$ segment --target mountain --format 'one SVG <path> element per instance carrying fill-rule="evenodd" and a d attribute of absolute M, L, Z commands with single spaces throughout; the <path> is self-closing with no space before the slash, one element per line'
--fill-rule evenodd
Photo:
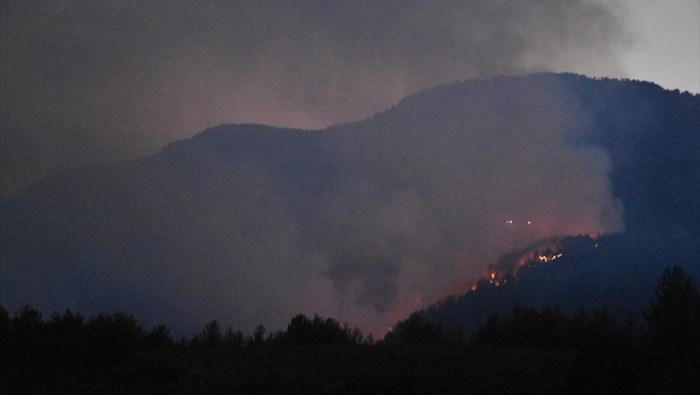
<path fill-rule="evenodd" d="M 367 120 L 313 131 L 275 128 L 261 125 L 222 125 L 170 145 L 157 154 L 127 162 L 74 169 L 52 175 L 0 203 L 1 303 L 12 310 L 27 302 L 43 311 L 71 308 L 87 314 L 120 309 L 132 312 L 143 322 L 177 324 L 176 331 L 194 331 L 213 317 L 247 331 L 259 322 L 274 330 L 298 313 L 330 315 L 379 335 L 393 322 L 450 294 L 458 294 L 503 254 L 554 236 L 615 234 L 615 253 L 605 257 L 584 284 L 627 285 L 609 295 L 631 309 L 644 305 L 663 266 L 680 263 L 693 275 L 700 274 L 700 95 L 665 90 L 648 82 L 592 79 L 574 74 L 538 74 L 452 83 L 415 94 Z M 545 300 L 550 289 L 556 289 L 545 281 L 538 290 Z M 581 292 L 569 295 L 577 303 L 588 303 Z M 592 264 L 565 256 L 578 265 Z"/>
<path fill-rule="evenodd" d="M 469 336 L 474 334 L 493 314 L 508 315 L 517 304 L 540 309 L 554 305 L 567 314 L 573 314 L 583 308 L 589 311 L 604 309 L 623 319 L 631 318 L 637 323 L 643 322 L 642 314 L 653 298 L 654 278 L 658 276 L 665 263 L 678 261 L 659 256 L 670 252 L 662 249 L 652 249 L 655 255 L 648 255 L 648 249 L 640 248 L 639 241 L 622 234 L 603 236 L 570 236 L 543 240 L 526 248 L 503 255 L 487 269 L 481 277 L 474 280 L 462 292 L 447 297 L 419 311 L 421 315 L 445 328 Z"/>

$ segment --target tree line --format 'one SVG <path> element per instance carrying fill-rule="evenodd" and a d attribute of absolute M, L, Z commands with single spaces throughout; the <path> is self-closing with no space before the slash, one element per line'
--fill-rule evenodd
<path fill-rule="evenodd" d="M 199 334 L 175 341 L 167 325 L 157 325 L 147 332 L 132 315 L 124 313 L 100 314 L 88 319 L 70 310 L 53 314 L 46 320 L 37 309 L 25 306 L 12 316 L 0 305 L 0 355 L 2 374 L 0 382 L 0 392 L 12 392 L 12 388 L 24 388 L 88 367 L 108 367 L 116 363 L 127 361 L 139 352 L 180 349 L 201 350 L 233 350 L 249 348 L 301 345 L 372 345 L 399 346 L 425 344 L 482 347 L 573 349 L 577 354 L 575 366 L 568 379 L 572 387 L 591 392 L 627 392 L 631 389 L 664 389 L 670 382 L 679 392 L 700 390 L 700 293 L 692 278 L 680 267 L 674 266 L 664 271 L 657 284 L 654 298 L 644 313 L 644 323 L 638 326 L 630 317 L 620 321 L 616 315 L 604 309 L 590 310 L 582 309 L 567 315 L 554 305 L 540 310 L 517 304 L 508 315 L 493 314 L 479 331 L 469 338 L 455 328 L 444 328 L 438 323 L 428 320 L 419 311 L 399 322 L 379 342 L 355 328 L 334 319 L 300 314 L 292 318 L 285 329 L 267 334 L 264 325 L 258 325 L 250 335 L 230 327 L 224 329 L 216 319 L 208 322 Z"/>
<path fill-rule="evenodd" d="M 63 314 L 53 313 L 49 319 L 43 319 L 41 312 L 29 306 L 23 306 L 14 317 L 10 317 L 6 309 L 0 305 L 0 342 L 3 364 L 14 365 L 36 361 L 58 362 L 62 365 L 76 363 L 105 363 L 116 362 L 129 358 L 136 351 L 174 348 L 179 347 L 204 348 L 238 348 L 268 345 L 341 344 L 352 344 L 373 343 L 373 337 L 365 338 L 359 328 L 351 327 L 332 318 L 326 318 L 316 315 L 311 319 L 302 313 L 292 318 L 286 329 L 266 335 L 266 328 L 261 324 L 256 326 L 252 334 L 248 335 L 229 327 L 224 331 L 218 320 L 209 321 L 201 332 L 190 338 L 183 337 L 177 342 L 173 339 L 170 329 L 161 323 L 147 332 L 132 315 L 122 312 L 111 315 L 101 314 L 89 319 L 68 309 Z"/>
<path fill-rule="evenodd" d="M 216 319 L 206 324 L 201 332 L 190 338 L 185 338 L 175 341 L 169 328 L 164 325 L 156 325 L 149 331 L 145 330 L 132 315 L 122 312 L 110 315 L 100 314 L 89 319 L 70 310 L 61 313 L 54 313 L 45 320 L 39 310 L 24 305 L 12 318 L 4 307 L 0 306 L 0 393 L 14 393 L 13 389 L 35 388 L 37 383 L 51 382 L 52 377 L 67 376 L 84 369 L 106 369 L 115 364 L 127 362 L 138 353 L 159 350 L 188 349 L 194 350 L 221 349 L 219 350 L 289 345 L 320 344 L 366 344 L 374 342 L 372 336 L 365 338 L 360 330 L 331 318 L 326 318 L 316 315 L 312 318 L 300 314 L 292 318 L 286 329 L 267 335 L 264 325 L 258 325 L 250 336 L 230 327 L 224 330 Z"/>
<path fill-rule="evenodd" d="M 666 268 L 658 281 L 653 300 L 643 313 L 644 321 L 640 326 L 630 316 L 620 321 L 616 315 L 604 308 L 591 310 L 582 308 L 570 315 L 563 314 L 557 306 L 550 306 L 539 310 L 518 304 L 506 315 L 493 314 L 484 326 L 467 341 L 469 345 L 487 347 L 568 349 L 577 351 L 576 365 L 568 377 L 570 385 L 584 393 L 621 393 L 644 392 L 651 389 L 666 393 L 700 393 L 700 293 L 693 279 L 679 266 Z M 452 328 L 444 328 L 428 319 L 419 311 L 396 325 L 384 340 L 398 344 L 449 344 L 463 341 Z"/>

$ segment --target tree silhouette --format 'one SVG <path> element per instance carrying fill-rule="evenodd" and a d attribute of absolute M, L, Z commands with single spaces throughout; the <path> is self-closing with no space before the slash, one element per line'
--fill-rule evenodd
<path fill-rule="evenodd" d="M 61 315 L 57 312 L 53 313 L 49 321 L 45 324 L 48 337 L 49 345 L 52 350 L 52 357 L 56 365 L 62 365 L 67 368 L 79 366 L 88 362 L 91 358 L 91 353 L 89 343 L 87 339 L 85 321 L 83 316 L 77 313 L 73 313 L 69 308 Z"/>
<path fill-rule="evenodd" d="M 602 338 L 625 338 L 633 335 L 634 327 L 634 320 L 628 320 L 623 327 L 619 324 L 616 316 L 605 308 L 595 309 L 591 311 L 582 308 L 571 315 L 564 315 L 558 306 L 546 306 L 540 312 L 533 308 L 517 304 L 508 315 L 493 314 L 486 323 L 470 340 L 472 344 L 511 347 L 544 347 L 585 349 L 589 344 L 598 342 Z"/>
<path fill-rule="evenodd" d="M 424 317 L 422 314 L 415 312 L 409 316 L 406 320 L 400 321 L 393 329 L 385 335 L 384 342 L 391 344 L 441 344 L 447 342 L 441 327 Z"/>
<path fill-rule="evenodd" d="M 242 331 L 238 330 L 234 331 L 232 327 L 229 326 L 226 331 L 224 335 L 224 343 L 227 347 L 234 348 L 240 348 L 243 346 L 245 337 Z"/>
<path fill-rule="evenodd" d="M 12 329 L 17 335 L 21 335 L 28 338 L 36 338 L 43 332 L 43 321 L 41 312 L 25 304 L 21 309 L 19 313 L 12 321 Z"/>
<path fill-rule="evenodd" d="M 170 331 L 166 326 L 161 324 L 154 327 L 147 337 L 146 340 L 147 347 L 151 349 L 165 349 L 173 347 L 174 342 L 171 336 Z"/>
<path fill-rule="evenodd" d="M 655 290 L 655 298 L 645 315 L 649 328 L 649 334 L 652 347 L 657 359 L 667 374 L 681 376 L 676 378 L 667 377 L 665 381 L 679 381 L 684 385 L 695 390 L 700 390 L 700 383 L 698 379 L 700 368 L 700 295 L 696 285 L 691 277 L 679 266 L 674 266 L 664 270 Z"/>
<path fill-rule="evenodd" d="M 45 361 L 48 361 L 49 353 L 46 344 L 46 332 L 41 313 L 26 304 L 8 323 L 6 330 L 7 339 L 2 341 L 7 345 L 1 357 L 2 363 L 2 387 L 7 387 L 9 392 L 22 393 L 36 392 L 38 383 L 42 381 L 42 374 L 46 369 Z M 0 391 L 5 389 L 0 387 Z"/>
<path fill-rule="evenodd" d="M 87 324 L 87 336 L 92 357 L 102 362 L 112 363 L 126 359 L 131 356 L 134 351 L 143 347 L 145 343 L 146 333 L 133 316 L 120 312 L 110 316 L 106 314 L 101 314 L 91 319 Z"/>
<path fill-rule="evenodd" d="M 223 344 L 223 336 L 220 325 L 217 320 L 211 320 L 205 327 L 199 338 L 205 347 L 215 347 L 219 346 Z"/>
<path fill-rule="evenodd" d="M 676 353 L 682 354 L 696 346 L 700 338 L 700 297 L 697 288 L 692 279 L 679 265 L 664 270 L 655 291 L 656 300 L 652 302 L 649 311 L 645 313 L 651 334 L 654 340 L 672 347 Z"/>
<path fill-rule="evenodd" d="M 6 357 L 8 354 L 8 341 L 10 325 L 10 317 L 8 311 L 3 307 L 5 306 L 0 305 L 0 354 L 4 356 L 0 358 L 0 362 L 4 362 L 0 367 L 3 368 Z"/>
<path fill-rule="evenodd" d="M 356 343 L 358 339 L 362 340 L 362 335 L 359 329 L 351 329 L 347 326 L 342 326 L 339 322 L 332 318 L 325 318 L 315 315 L 312 320 L 302 314 L 293 317 L 288 325 L 286 333 L 283 336 L 283 342 L 287 344 L 351 344 Z"/>
<path fill-rule="evenodd" d="M 265 329 L 265 327 L 261 324 L 260 324 L 255 327 L 253 335 L 253 344 L 258 345 L 262 345 L 264 341 Z"/>

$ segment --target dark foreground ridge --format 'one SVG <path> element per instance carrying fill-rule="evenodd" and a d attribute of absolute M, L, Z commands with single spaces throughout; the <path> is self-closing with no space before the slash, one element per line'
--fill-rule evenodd
<path fill-rule="evenodd" d="M 4 308 L 0 308 L 2 370 L 0 392 L 10 394 L 40 393 L 167 394 L 258 393 L 644 393 L 696 393 L 700 388 L 700 293 L 692 278 L 678 265 L 665 270 L 655 290 L 656 298 L 644 313 L 646 326 L 637 326 L 629 317 L 622 322 L 606 309 L 590 311 L 582 309 L 571 315 L 563 314 L 557 306 L 538 310 L 518 305 L 507 315 L 494 314 L 468 342 L 417 313 L 402 321 L 379 342 L 363 337 L 360 331 L 331 318 L 294 316 L 285 330 L 266 335 L 260 324 L 249 337 L 229 327 L 225 332 L 216 319 L 209 322 L 199 334 L 175 343 L 168 328 L 160 324 L 147 333 L 132 316 L 122 313 L 96 316 L 88 320 L 69 311 L 44 320 L 38 311 L 26 306 L 11 319 Z"/>

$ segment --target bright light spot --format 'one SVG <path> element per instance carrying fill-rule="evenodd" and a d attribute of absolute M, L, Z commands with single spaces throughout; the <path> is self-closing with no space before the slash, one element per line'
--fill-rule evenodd
<path fill-rule="evenodd" d="M 513 224 L 513 220 L 508 220 L 507 219 L 506 224 L 511 225 Z"/>
<path fill-rule="evenodd" d="M 562 252 L 557 254 L 549 255 L 541 255 L 536 258 L 541 262 L 550 262 L 555 260 L 563 256 Z"/>
<path fill-rule="evenodd" d="M 532 223 L 529 219 L 527 222 L 527 225 L 531 225 Z"/>
<path fill-rule="evenodd" d="M 480 276 L 480 279 L 473 282 L 466 288 L 462 288 L 463 292 L 476 291 L 480 281 L 485 281 L 497 287 L 507 283 L 506 277 L 511 276 L 516 282 L 518 272 L 520 268 L 525 267 L 536 268 L 539 263 L 546 263 L 554 261 L 560 258 L 564 255 L 561 251 L 561 246 L 557 243 L 541 244 L 537 249 L 526 251 L 519 257 L 514 267 L 508 267 L 508 270 L 501 267 L 490 265 L 488 269 Z M 511 219 L 505 221 L 507 225 L 511 225 L 515 222 Z M 594 239 L 594 247 L 599 248 L 599 242 Z M 527 220 L 527 225 L 532 225 L 532 220 Z"/>

